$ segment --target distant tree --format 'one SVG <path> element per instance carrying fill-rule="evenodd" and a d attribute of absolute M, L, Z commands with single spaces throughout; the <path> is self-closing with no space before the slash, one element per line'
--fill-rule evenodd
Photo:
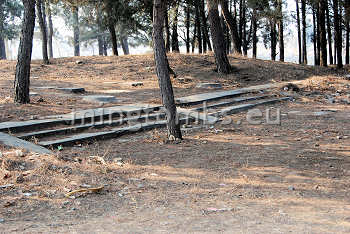
<path fill-rule="evenodd" d="M 339 68 L 343 68 L 342 55 L 342 36 L 341 17 L 341 11 L 339 11 L 339 0 L 333 0 L 334 21 L 335 33 L 335 43 L 336 47 L 337 63 L 337 67 Z"/>
<path fill-rule="evenodd" d="M 42 38 L 42 51 L 43 63 L 45 64 L 49 64 L 48 51 L 48 47 L 47 28 L 46 17 L 45 8 L 45 4 L 41 1 L 43 0 L 36 0 L 36 4 L 37 14 L 41 32 Z"/>
<path fill-rule="evenodd" d="M 207 6 L 209 13 L 208 15 L 213 45 L 215 57 L 217 68 L 218 73 L 225 74 L 229 74 L 231 71 L 231 66 L 228 59 L 226 51 L 224 34 L 221 25 L 218 9 L 218 0 L 208 0 L 207 2 Z"/>
<path fill-rule="evenodd" d="M 326 20 L 325 15 L 326 17 L 327 0 L 319 0 L 319 16 L 320 40 L 320 46 L 321 50 L 320 57 L 320 65 L 326 67 L 327 67 L 327 63 L 328 59 L 327 54 L 327 43 L 326 24 Z"/>

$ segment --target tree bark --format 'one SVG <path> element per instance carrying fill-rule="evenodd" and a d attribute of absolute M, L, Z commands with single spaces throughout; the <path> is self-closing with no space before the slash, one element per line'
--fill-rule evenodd
<path fill-rule="evenodd" d="M 210 51 L 212 51 L 212 47 L 209 36 L 208 29 L 207 18 L 205 14 L 205 5 L 204 0 L 200 0 L 201 2 L 200 12 L 202 23 L 203 41 L 203 47 L 206 53 L 207 48 Z M 205 46 L 204 44 L 205 42 Z"/>
<path fill-rule="evenodd" d="M 346 0 L 345 3 L 345 19 L 346 37 L 346 43 L 345 52 L 346 50 L 345 59 L 345 64 L 347 64 L 347 66 L 350 62 L 350 0 Z"/>
<path fill-rule="evenodd" d="M 327 1 L 326 11 L 327 27 L 327 36 L 328 42 L 329 56 L 329 60 L 330 64 L 333 64 L 333 57 L 332 42 L 333 38 L 332 40 L 332 32 L 330 16 L 329 11 L 328 0 Z"/>
<path fill-rule="evenodd" d="M 234 53 L 241 54 L 242 54 L 241 46 L 242 46 L 241 40 L 239 37 L 239 36 L 236 19 L 235 19 L 229 11 L 228 6 L 227 0 L 221 0 L 220 3 L 222 11 L 222 13 L 230 31 L 232 39 Z"/>
<path fill-rule="evenodd" d="M 6 52 L 5 42 L 4 40 L 0 35 L 0 60 L 5 60 L 7 59 Z"/>
<path fill-rule="evenodd" d="M 296 4 L 297 23 L 298 39 L 298 48 L 299 60 L 299 64 L 302 64 L 302 51 L 301 34 L 301 28 L 300 19 L 300 15 L 299 0 L 295 0 Z"/>
<path fill-rule="evenodd" d="M 252 23 L 252 27 L 253 33 L 252 31 L 253 36 L 252 34 L 253 39 L 252 37 L 253 45 L 253 58 L 256 59 L 257 57 L 257 45 L 258 41 L 257 34 L 257 13 L 256 9 L 253 9 Z"/>
<path fill-rule="evenodd" d="M 171 39 L 170 41 L 171 36 L 169 22 L 168 14 L 166 11 L 165 22 L 166 38 L 166 51 L 169 52 L 170 52 L 171 47 L 170 47 L 171 45 L 171 41 L 170 43 Z"/>
<path fill-rule="evenodd" d="M 80 35 L 79 22 L 79 18 L 78 7 L 74 6 L 72 8 L 73 19 L 73 23 L 74 39 L 73 37 L 74 45 L 74 56 L 80 56 Z"/>
<path fill-rule="evenodd" d="M 306 21 L 306 4 L 305 0 L 301 0 L 301 4 L 302 18 L 302 60 L 303 64 L 308 64 L 307 53 L 307 36 L 306 32 L 307 28 Z"/>
<path fill-rule="evenodd" d="M 172 52 L 179 53 L 180 51 L 179 47 L 178 32 L 178 19 L 179 3 L 177 0 L 175 4 L 175 9 L 173 22 L 172 29 Z"/>
<path fill-rule="evenodd" d="M 314 7 L 312 7 L 313 19 L 313 34 L 314 38 L 313 36 L 314 53 L 314 62 L 315 66 L 318 65 L 317 44 L 317 30 L 316 13 Z"/>
<path fill-rule="evenodd" d="M 103 38 L 103 52 L 104 56 L 108 56 L 107 41 L 105 35 Z"/>
<path fill-rule="evenodd" d="M 42 51 L 43 63 L 45 64 L 49 64 L 48 51 L 48 46 L 47 48 L 48 43 L 47 36 L 47 29 L 46 22 L 43 9 L 43 4 L 42 0 L 36 0 L 36 6 L 38 18 L 39 23 L 41 32 L 42 40 Z"/>
<path fill-rule="evenodd" d="M 190 25 L 191 21 L 191 11 L 190 11 L 191 9 L 190 0 L 187 0 L 186 3 L 186 23 L 185 21 L 186 25 L 186 53 L 190 53 L 190 29 L 191 23 Z"/>
<path fill-rule="evenodd" d="M 33 38 L 35 22 L 35 0 L 22 0 L 24 8 L 24 12 L 20 42 L 18 51 L 18 55 L 16 69 L 15 80 L 14 84 L 15 90 L 15 97 L 14 99 L 15 103 L 25 104 L 30 102 L 29 92 L 30 80 L 30 71 L 32 51 Z"/>
<path fill-rule="evenodd" d="M 270 30 L 271 46 L 271 59 L 272 61 L 276 61 L 276 51 L 277 43 L 276 30 L 276 26 L 275 19 L 270 19 Z"/>
<path fill-rule="evenodd" d="M 174 98 L 173 90 L 170 78 L 168 66 L 168 62 L 166 54 L 165 44 L 163 36 L 163 29 L 164 19 L 166 8 L 166 1 L 158 0 L 154 0 L 153 23 L 153 33 L 154 53 L 156 65 L 157 74 L 162 98 L 162 102 L 166 110 L 168 135 L 169 139 L 182 139 L 182 136 L 180 128 L 180 124 L 177 117 L 177 112 L 175 103 Z"/>
<path fill-rule="evenodd" d="M 319 0 L 319 17 L 320 37 L 320 45 L 321 49 L 320 58 L 320 65 L 324 67 L 327 67 L 328 60 L 327 51 L 327 43 L 326 24 L 326 19 L 325 19 L 327 3 L 326 0 Z"/>
<path fill-rule="evenodd" d="M 283 11 L 282 0 L 278 0 L 278 13 L 279 17 L 278 18 L 279 36 L 279 41 L 280 57 L 280 61 L 283 62 L 284 62 L 284 28 Z"/>
<path fill-rule="evenodd" d="M 199 8 L 200 4 L 200 0 L 195 0 L 195 20 L 197 32 L 197 38 L 199 53 L 201 54 L 203 53 L 202 34 L 201 30 L 200 13 Z"/>
<path fill-rule="evenodd" d="M 116 34 L 115 27 L 114 23 L 110 22 L 108 26 L 108 28 L 111 38 L 113 54 L 114 56 L 118 56 L 118 50 L 117 38 Z"/>
<path fill-rule="evenodd" d="M 333 0 L 334 13 L 335 31 L 336 38 L 335 42 L 336 46 L 337 62 L 337 68 L 343 68 L 342 55 L 342 32 L 341 21 L 341 17 L 339 13 L 339 0 Z"/>
<path fill-rule="evenodd" d="M 126 37 L 121 37 L 121 43 L 124 55 L 128 55 L 130 54 L 129 47 L 128 38 Z"/>
<path fill-rule="evenodd" d="M 223 36 L 223 31 L 221 26 L 219 14 L 218 9 L 218 1 L 216 0 L 208 0 L 207 3 L 209 14 L 208 14 L 210 26 L 213 45 L 215 57 L 218 73 L 225 74 L 229 74 L 231 71 L 231 67 L 228 60 L 226 52 L 224 34 Z"/>
<path fill-rule="evenodd" d="M 47 4 L 46 6 L 48 18 L 48 48 L 49 58 L 52 59 L 54 57 L 53 52 L 53 32 L 54 34 L 53 28 L 52 13 L 51 9 L 51 5 L 50 0 L 47 0 L 46 3 Z"/>

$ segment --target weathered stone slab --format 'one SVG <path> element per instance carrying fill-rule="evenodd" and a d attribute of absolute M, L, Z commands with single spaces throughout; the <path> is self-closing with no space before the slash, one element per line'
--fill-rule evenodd
<path fill-rule="evenodd" d="M 29 93 L 30 97 L 35 97 L 39 96 L 39 94 L 35 92 L 31 92 Z"/>
<path fill-rule="evenodd" d="M 79 93 L 84 93 L 85 91 L 85 89 L 80 87 L 74 87 L 72 88 L 57 88 L 57 90 L 70 93 L 76 93 L 74 94 Z"/>
<path fill-rule="evenodd" d="M 203 123 L 204 124 L 214 124 L 218 122 L 219 120 L 219 119 L 213 116 L 208 115 L 204 114 L 191 110 L 189 110 L 181 108 L 177 108 L 178 113 L 185 116 L 185 119 L 191 119 L 197 120 Z"/>
<path fill-rule="evenodd" d="M 196 85 L 196 88 L 201 89 L 221 89 L 223 88 L 222 84 L 218 83 L 200 83 Z"/>
<path fill-rule="evenodd" d="M 50 116 L 46 119 L 14 122 L 6 122 L 0 123 L 0 131 L 23 132 L 41 128 L 63 124 L 69 125 L 78 124 L 82 122 L 88 122 L 92 120 L 97 120 L 124 115 L 129 115 L 132 113 L 147 113 L 161 109 L 159 105 L 138 104 L 133 104 L 135 105 L 123 106 L 118 106 L 103 108 L 78 111 L 63 115 Z"/>
<path fill-rule="evenodd" d="M 177 104 L 182 105 L 194 105 L 202 103 L 202 102 L 219 100 L 220 99 L 233 97 L 252 92 L 262 90 L 264 90 L 281 86 L 283 84 L 265 84 L 267 85 L 263 85 L 253 86 L 245 88 L 227 91 L 216 92 L 210 93 L 206 93 L 188 96 L 188 97 L 177 98 L 176 100 Z"/>
<path fill-rule="evenodd" d="M 211 109 L 215 109 L 217 108 L 226 106 L 231 105 L 237 103 L 252 101 L 267 98 L 272 96 L 269 95 L 265 95 L 261 96 L 256 96 L 248 97 L 236 98 L 229 101 L 222 102 L 206 106 L 207 110 Z M 198 111 L 203 111 L 205 107 L 203 106 L 196 108 L 195 108 L 191 110 Z"/>
<path fill-rule="evenodd" d="M 113 94 L 129 93 L 133 91 L 127 90 L 117 90 L 113 89 L 111 90 L 99 90 L 95 91 L 98 93 Z"/>
<path fill-rule="evenodd" d="M 31 152 L 33 152 L 41 154 L 51 154 L 53 153 L 49 150 L 45 148 L 34 144 L 17 138 L 4 133 L 0 133 L 0 143 L 10 147 L 19 148 L 27 150 Z"/>
<path fill-rule="evenodd" d="M 88 95 L 90 96 L 85 96 L 84 95 L 83 100 L 89 102 L 106 103 L 110 103 L 117 102 L 117 101 L 116 97 L 112 96 L 96 95 Z"/>
<path fill-rule="evenodd" d="M 108 126 L 118 126 L 122 125 L 126 123 L 140 121 L 151 120 L 160 119 L 164 119 L 165 117 L 165 113 L 158 113 L 154 114 L 151 114 L 142 116 L 138 116 L 127 118 L 121 118 L 118 120 L 114 120 L 112 121 L 106 120 L 102 122 L 88 124 L 57 129 L 34 132 L 17 135 L 17 137 L 21 139 L 28 140 L 34 137 L 36 138 L 40 138 L 50 136 L 75 133 L 78 133 L 88 129 L 95 128 L 95 129 L 102 128 Z"/>
<path fill-rule="evenodd" d="M 222 115 L 229 115 L 237 113 L 254 108 L 261 105 L 265 105 L 272 104 L 283 101 L 290 100 L 290 98 L 288 97 L 284 97 L 282 98 L 278 98 L 270 99 L 254 103 L 249 104 L 245 104 L 228 107 L 223 109 L 219 112 L 217 112 L 217 114 Z"/>
<path fill-rule="evenodd" d="M 34 89 L 45 89 L 49 90 L 52 89 L 56 89 L 56 87 L 50 86 L 42 86 L 40 87 L 31 87 Z"/>

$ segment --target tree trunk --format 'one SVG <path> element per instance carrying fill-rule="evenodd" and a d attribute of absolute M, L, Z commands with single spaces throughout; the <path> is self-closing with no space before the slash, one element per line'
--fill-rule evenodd
<path fill-rule="evenodd" d="M 276 61 L 276 49 L 277 45 L 276 30 L 276 24 L 274 19 L 270 19 L 270 30 L 271 46 L 271 59 L 272 61 Z"/>
<path fill-rule="evenodd" d="M 162 102 L 166 110 L 167 120 L 168 135 L 169 139 L 182 139 L 182 136 L 180 128 L 180 124 L 177 117 L 177 112 L 175 103 L 174 98 L 173 90 L 170 78 L 168 66 L 168 62 L 166 54 L 165 44 L 163 36 L 163 30 L 164 18 L 166 10 L 166 1 L 158 0 L 154 0 L 153 23 L 153 33 L 154 53 L 156 65 L 157 74 L 162 98 Z"/>
<path fill-rule="evenodd" d="M 228 60 L 226 52 L 225 43 L 225 41 L 222 28 L 220 23 L 220 19 L 218 9 L 218 1 L 216 0 L 208 0 L 207 3 L 209 13 L 208 14 L 210 26 L 213 45 L 215 57 L 218 73 L 225 74 L 229 74 L 231 71 L 231 67 Z"/>
<path fill-rule="evenodd" d="M 130 54 L 128 41 L 127 37 L 121 37 L 121 43 L 124 55 L 128 55 Z"/>
<path fill-rule="evenodd" d="M 6 52 L 5 42 L 4 40 L 0 35 L 0 60 L 5 60 L 7 59 Z"/>
<path fill-rule="evenodd" d="M 48 48 L 49 58 L 52 59 L 53 57 L 53 32 L 54 34 L 53 27 L 52 14 L 50 0 L 47 0 L 46 3 L 47 4 L 46 6 L 48 18 Z"/>
<path fill-rule="evenodd" d="M 200 54 L 203 53 L 202 38 L 201 26 L 200 17 L 200 13 L 199 9 L 200 3 L 199 1 L 201 0 L 196 0 L 195 3 L 195 20 L 197 32 L 197 39 L 199 52 Z"/>
<path fill-rule="evenodd" d="M 247 8 L 246 4 L 246 0 L 243 0 L 242 3 L 243 4 L 241 8 L 242 12 L 243 11 L 241 23 L 242 23 L 242 37 L 241 37 L 243 48 L 243 54 L 246 58 L 247 56 L 248 45 L 247 38 L 247 21 L 246 16 L 247 18 L 246 12 Z"/>
<path fill-rule="evenodd" d="M 306 32 L 307 28 L 306 19 L 306 4 L 305 0 L 301 0 L 301 4 L 302 18 L 302 60 L 303 64 L 308 64 L 307 53 L 307 36 Z"/>
<path fill-rule="evenodd" d="M 324 67 L 327 67 L 328 58 L 327 53 L 327 42 L 326 25 L 326 21 L 325 17 L 327 4 L 326 0 L 319 0 L 319 17 L 320 35 L 320 45 L 321 49 L 320 58 L 320 65 Z"/>
<path fill-rule="evenodd" d="M 241 40 L 239 37 L 239 35 L 237 27 L 237 23 L 235 19 L 229 11 L 228 6 L 227 0 L 221 0 L 220 3 L 222 11 L 222 13 L 230 31 L 232 39 L 234 53 L 241 54 L 242 54 L 241 46 Z"/>
<path fill-rule="evenodd" d="M 176 0 L 175 7 L 174 11 L 175 10 L 173 22 L 172 29 L 172 52 L 179 53 L 180 51 L 179 47 L 178 32 L 178 18 L 179 2 L 177 1 Z"/>
<path fill-rule="evenodd" d="M 327 1 L 326 11 L 327 27 L 327 37 L 328 41 L 329 57 L 329 61 L 332 66 L 333 63 L 333 59 L 332 42 L 332 32 L 330 16 L 329 11 L 328 0 Z"/>
<path fill-rule="evenodd" d="M 256 59 L 257 57 L 257 45 L 258 41 L 257 34 L 257 14 L 256 9 L 253 9 L 252 24 L 252 30 L 253 30 L 252 34 L 254 35 L 252 35 L 253 39 L 252 37 L 253 45 L 253 58 Z"/>
<path fill-rule="evenodd" d="M 79 18 L 78 7 L 73 6 L 72 9 L 73 18 L 73 22 L 74 40 L 73 38 L 74 44 L 74 56 L 80 56 L 80 35 L 79 22 Z"/>
<path fill-rule="evenodd" d="M 190 29 L 191 23 L 190 25 L 191 21 L 191 11 L 190 11 L 191 9 L 190 0 L 187 0 L 186 3 L 186 23 L 185 21 L 186 25 L 186 53 L 190 53 Z"/>
<path fill-rule="evenodd" d="M 104 56 L 108 56 L 107 42 L 106 37 L 103 37 L 103 52 Z"/>
<path fill-rule="evenodd" d="M 280 57 L 280 61 L 283 62 L 284 62 L 284 26 L 283 13 L 282 0 L 278 0 L 278 13 L 279 17 L 278 18 L 279 36 L 279 41 Z"/>
<path fill-rule="evenodd" d="M 41 32 L 42 40 L 42 51 L 43 63 L 45 64 L 49 64 L 48 52 L 48 48 L 47 46 L 48 42 L 47 37 L 47 29 L 45 17 L 43 8 L 43 4 L 42 0 L 36 0 L 36 6 L 38 18 L 39 23 Z"/>
<path fill-rule="evenodd" d="M 114 56 L 118 56 L 119 55 L 118 52 L 117 35 L 116 37 L 115 24 L 111 22 L 110 22 L 108 26 L 108 29 L 110 33 L 112 45 L 113 54 Z"/>
<path fill-rule="evenodd" d="M 103 56 L 104 55 L 103 46 L 103 39 L 102 35 L 98 35 L 97 39 L 98 43 L 99 56 Z"/>
<path fill-rule="evenodd" d="M 302 64 L 302 52 L 301 35 L 301 28 L 300 19 L 300 15 L 299 0 L 295 0 L 296 4 L 297 23 L 298 39 L 298 48 L 299 60 L 299 64 Z"/>
<path fill-rule="evenodd" d="M 346 53 L 345 58 L 345 64 L 347 64 L 347 66 L 350 62 L 350 0 L 346 0 L 345 3 L 345 19 L 346 37 L 346 45 L 345 49 Z"/>
<path fill-rule="evenodd" d="M 192 42 L 192 53 L 196 52 L 195 51 L 196 42 L 197 36 L 197 22 L 196 24 L 195 22 L 194 27 Z"/>
<path fill-rule="evenodd" d="M 99 56 L 103 56 L 104 54 L 103 48 L 104 46 L 103 32 L 102 27 L 102 11 L 101 7 L 97 7 L 96 9 L 97 13 L 96 19 L 97 21 L 98 33 L 97 38 L 98 44 Z"/>
<path fill-rule="evenodd" d="M 166 14 L 164 18 L 165 18 L 165 22 L 166 38 L 166 51 L 169 52 L 170 52 L 171 46 L 170 48 L 171 44 L 171 36 L 169 22 L 168 14 L 166 11 Z"/>
<path fill-rule="evenodd" d="M 202 22 L 203 30 L 202 28 L 203 34 L 204 39 L 205 37 L 206 45 L 208 50 L 211 51 L 213 50 L 212 47 L 210 40 L 208 29 L 207 18 L 205 14 L 205 5 L 204 0 L 201 0 L 201 5 L 200 12 L 202 20 Z"/>
<path fill-rule="evenodd" d="M 24 12 L 23 20 L 22 25 L 22 29 L 18 53 L 14 86 L 15 86 L 15 96 L 14 100 L 16 104 L 17 103 L 25 104 L 30 102 L 29 92 L 30 80 L 30 71 L 32 51 L 33 38 L 35 22 L 35 0 L 23 0 Z"/>
<path fill-rule="evenodd" d="M 317 21 L 316 26 L 316 36 L 317 48 L 316 59 L 317 57 L 316 64 L 318 66 L 320 66 L 321 62 L 321 38 L 320 21 L 320 10 L 318 2 L 316 4 L 315 2 L 316 13 L 316 17 Z"/>
<path fill-rule="evenodd" d="M 343 68 L 342 55 L 342 34 L 341 19 L 341 15 L 339 15 L 339 0 L 333 0 L 334 12 L 335 31 L 336 38 L 335 42 L 336 46 L 337 62 L 337 68 Z"/>
<path fill-rule="evenodd" d="M 316 14 L 314 7 L 312 7 L 313 19 L 313 37 L 314 53 L 314 61 L 315 67 L 318 63 L 317 46 L 317 35 Z"/>

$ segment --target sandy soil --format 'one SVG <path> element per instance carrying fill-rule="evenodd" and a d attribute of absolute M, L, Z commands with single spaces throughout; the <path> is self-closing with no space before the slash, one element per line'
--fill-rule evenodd
<path fill-rule="evenodd" d="M 301 93 L 294 93 L 295 101 L 268 106 L 282 111 L 282 125 L 252 125 L 246 122 L 246 112 L 232 116 L 235 123 L 186 130 L 184 141 L 171 144 L 166 143 L 164 130 L 140 133 L 78 147 L 65 148 L 54 156 L 40 156 L 28 153 L 16 155 L 15 151 L 3 148 L 1 152 L 12 152 L 0 158 L 0 185 L 14 184 L 10 187 L 0 189 L 0 232 L 41 233 L 224 233 L 350 233 L 350 184 L 349 180 L 350 172 L 350 110 L 346 100 L 350 94 L 349 81 L 343 78 L 346 71 L 337 72 L 333 69 L 318 69 L 283 63 L 258 61 L 241 58 L 231 58 L 232 63 L 240 70 L 235 74 L 221 77 L 213 72 L 213 58 L 209 56 L 194 56 L 172 55 L 169 61 L 181 77 L 190 76 L 194 81 L 184 85 L 175 81 L 177 97 L 204 91 L 193 88 L 198 81 L 219 81 L 225 84 L 226 89 L 264 83 L 292 80 L 303 80 Z M 130 89 L 133 93 L 118 95 L 125 103 L 148 98 L 158 101 L 155 75 L 145 70 L 147 66 L 154 67 L 150 56 L 128 56 L 117 58 L 81 58 L 87 67 L 83 69 L 76 65 L 73 59 L 55 60 L 53 65 L 44 68 L 36 61 L 33 74 L 42 78 L 32 80 L 33 85 L 85 86 L 90 93 L 109 87 L 95 81 L 110 80 L 122 81 L 123 72 L 128 73 L 126 82 L 141 81 L 137 73 L 142 74 L 144 86 L 135 88 L 120 84 L 112 89 Z M 54 106 L 55 99 L 43 92 L 42 96 L 46 103 L 35 103 L 25 106 L 17 106 L 8 101 L 2 103 L 7 120 L 27 118 L 31 115 L 46 115 L 50 113 L 64 113 L 70 111 L 69 106 L 90 107 L 94 104 L 80 102 L 79 96 L 70 97 L 72 101 L 68 106 L 62 98 L 63 105 Z M 1 85 L 10 84 L 9 74 L 13 73 L 14 63 L 1 62 Z M 66 193 L 79 189 L 104 186 L 101 192 L 76 193 L 72 198 L 64 197 Z M 0 92 L 4 97 L 10 95 L 10 90 L 3 88 Z M 260 107 L 264 113 L 267 107 Z M 240 119 L 242 124 L 234 124 Z M 104 69 L 104 74 L 98 75 Z"/>

